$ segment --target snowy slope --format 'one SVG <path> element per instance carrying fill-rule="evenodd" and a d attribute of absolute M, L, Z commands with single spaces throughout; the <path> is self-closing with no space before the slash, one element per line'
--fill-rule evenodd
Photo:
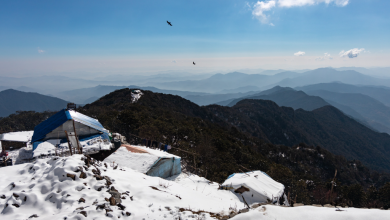
<path fill-rule="evenodd" d="M 81 155 L 75 155 L 65 158 L 39 159 L 34 163 L 25 164 L 1 168 L 1 172 L 5 178 L 0 178 L 0 198 L 3 194 L 6 199 L 0 199 L 0 219 L 26 219 L 35 214 L 41 219 L 62 219 L 66 217 L 70 219 L 99 219 L 108 217 L 112 219 L 124 218 L 135 219 L 174 219 L 180 215 L 185 216 L 189 219 L 195 219 L 199 216 L 183 209 L 202 210 L 214 213 L 228 213 L 230 207 L 244 208 L 244 206 L 234 194 L 229 191 L 218 190 L 218 184 L 213 183 L 197 182 L 202 179 L 195 176 L 191 178 L 181 176 L 170 181 L 155 177 L 148 176 L 130 169 L 125 170 L 120 167 L 116 169 L 107 163 L 107 168 L 102 164 L 98 167 L 102 176 L 107 176 L 115 188 L 121 193 L 129 193 L 123 195 L 122 204 L 126 207 L 123 211 L 117 206 L 106 205 L 106 208 L 113 210 L 106 214 L 105 210 L 96 207 L 100 205 L 109 204 L 105 199 L 111 197 L 106 186 L 107 180 L 97 180 L 93 175 L 97 167 L 90 166 L 86 171 L 86 165 Z M 76 172 L 81 166 L 86 175 L 85 179 L 79 177 L 81 172 Z M 75 174 L 75 180 L 67 176 L 67 174 Z M 88 218 L 79 213 L 84 210 Z M 85 202 L 79 202 L 79 198 L 84 198 Z M 128 217 L 126 212 L 131 213 Z M 84 209 L 76 209 L 82 207 Z"/>
<path fill-rule="evenodd" d="M 294 219 L 305 220 L 313 220 L 311 219 L 320 220 L 371 220 L 369 219 L 376 220 L 390 220 L 390 211 L 386 210 L 370 209 L 342 208 L 338 209 L 334 208 L 317 207 L 311 206 L 289 207 L 277 206 L 269 205 L 265 205 L 257 208 L 246 213 L 242 213 L 230 219 L 233 220 L 290 220 Z"/>
<path fill-rule="evenodd" d="M 7 220 L 23 220 L 35 215 L 44 220 L 65 219 L 214 219 L 219 214 L 221 220 L 222 215 L 227 215 L 232 211 L 237 211 L 245 207 L 235 194 L 227 190 L 218 190 L 219 185 L 204 178 L 193 175 L 181 174 L 168 180 L 155 177 L 148 176 L 134 170 L 110 164 L 98 163 L 92 164 L 92 161 L 87 161 L 83 155 L 74 155 L 70 157 L 43 159 L 38 159 L 36 162 L 1 168 L 0 189 L 0 220 Z M 300 219 L 304 220 L 315 219 L 389 219 L 390 211 L 359 209 L 349 208 L 342 212 L 336 212 L 334 208 L 298 207 L 290 208 L 267 205 L 237 215 L 232 219 Z M 123 206 L 110 205 L 110 202 L 118 201 Z"/>

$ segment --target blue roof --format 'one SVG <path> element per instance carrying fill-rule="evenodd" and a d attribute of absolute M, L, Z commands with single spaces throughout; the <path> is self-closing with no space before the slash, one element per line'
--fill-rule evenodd
<path fill-rule="evenodd" d="M 64 123 L 69 120 L 73 120 L 102 132 L 108 134 L 108 132 L 97 120 L 87 116 L 75 111 L 63 109 L 34 128 L 34 133 L 31 142 L 33 142 L 38 141 L 44 139 L 46 135 L 63 124 Z"/>

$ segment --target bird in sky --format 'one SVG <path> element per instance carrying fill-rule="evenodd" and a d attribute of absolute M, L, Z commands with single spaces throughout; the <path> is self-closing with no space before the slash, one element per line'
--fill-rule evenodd
<path fill-rule="evenodd" d="M 172 26 L 171 22 L 167 21 L 168 25 Z"/>
<path fill-rule="evenodd" d="M 193 65 L 196 65 L 195 61 L 194 63 L 193 61 Z"/>

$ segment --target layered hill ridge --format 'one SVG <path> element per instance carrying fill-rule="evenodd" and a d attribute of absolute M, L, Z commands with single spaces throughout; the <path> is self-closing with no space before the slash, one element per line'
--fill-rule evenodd
<path fill-rule="evenodd" d="M 39 112 L 48 111 L 57 111 L 67 106 L 67 101 L 57 98 L 43 95 L 36 93 L 27 92 L 23 92 L 11 89 L 0 91 L 0 117 L 5 117 L 18 111 L 35 111 Z"/>
<path fill-rule="evenodd" d="M 325 148 L 333 153 L 344 156 L 349 159 L 356 159 L 360 160 L 369 166 L 376 169 L 390 170 L 390 135 L 376 132 L 359 123 L 332 106 L 325 106 L 311 111 L 307 111 L 300 109 L 296 110 L 286 107 L 279 107 L 276 103 L 269 101 L 248 99 L 240 101 L 231 108 L 228 108 L 217 105 L 206 106 L 206 108 L 225 121 L 235 126 L 240 130 L 248 133 L 254 136 L 270 141 L 271 143 L 292 146 L 301 142 L 311 145 L 318 145 Z"/>

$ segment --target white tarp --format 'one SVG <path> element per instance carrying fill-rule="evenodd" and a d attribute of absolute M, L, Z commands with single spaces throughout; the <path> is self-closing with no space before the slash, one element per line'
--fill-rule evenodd
<path fill-rule="evenodd" d="M 233 192 L 241 187 L 244 187 L 250 190 L 242 193 L 235 193 L 240 198 L 244 197 L 246 201 L 249 205 L 255 203 L 267 202 L 267 198 L 271 201 L 276 201 L 283 195 L 284 191 L 284 185 L 274 180 L 266 174 L 260 171 L 251 171 L 253 172 L 241 173 L 237 173 L 233 175 L 229 178 L 222 184 L 223 188 L 230 190 Z"/>
<path fill-rule="evenodd" d="M 142 146 L 136 146 L 124 145 L 138 152 L 133 152 L 129 151 L 126 147 L 122 146 L 112 154 L 103 161 L 111 164 L 118 164 L 123 167 L 127 167 L 137 171 L 141 173 L 147 174 L 153 176 L 159 176 L 163 178 L 173 175 L 179 174 L 181 172 L 181 168 L 180 157 L 173 155 L 163 151 L 149 148 Z"/>
<path fill-rule="evenodd" d="M 0 141 L 8 141 L 23 142 L 27 142 L 31 141 L 31 139 L 33 135 L 34 131 L 22 131 L 20 132 L 13 132 L 0 134 Z"/>

